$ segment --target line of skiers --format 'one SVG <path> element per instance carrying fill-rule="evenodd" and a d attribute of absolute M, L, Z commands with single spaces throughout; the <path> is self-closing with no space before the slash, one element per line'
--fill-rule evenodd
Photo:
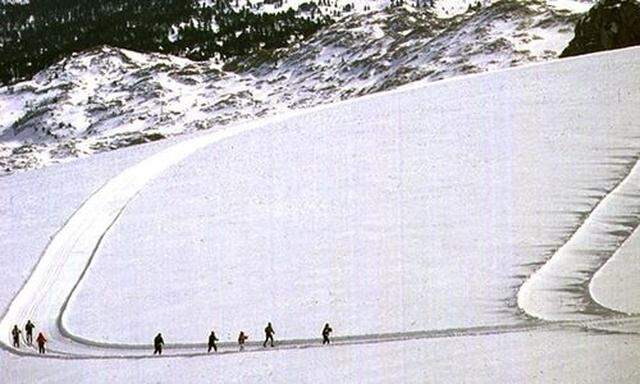
<path fill-rule="evenodd" d="M 29 319 L 25 326 L 26 342 L 29 346 L 33 344 L 33 330 L 35 329 L 35 325 Z M 16 324 L 10 333 L 12 334 L 13 346 L 16 348 L 20 348 L 20 337 L 22 333 L 17 324 Z M 36 338 L 36 342 L 38 345 L 38 353 L 42 354 L 46 353 L 45 345 L 47 340 L 41 331 Z"/>
<path fill-rule="evenodd" d="M 265 339 L 262 346 L 266 349 L 268 342 L 271 347 L 275 347 L 274 336 L 275 332 L 270 321 L 264 329 L 265 335 Z M 29 319 L 25 325 L 26 341 L 27 345 L 32 345 L 33 341 L 33 331 L 36 327 Z M 161 355 L 164 344 L 164 341 L 161 333 L 158 333 L 154 339 L 154 350 L 153 354 Z M 20 349 L 20 336 L 22 332 L 17 325 L 15 325 L 11 332 L 13 341 L 13 346 Z M 212 350 L 217 353 L 217 338 L 214 331 L 211 331 L 208 340 L 208 354 Z M 46 353 L 45 345 L 47 340 L 41 331 L 36 339 L 38 346 L 38 352 L 42 354 Z M 327 322 L 322 331 L 323 345 L 330 344 L 330 335 L 333 330 Z M 244 350 L 244 345 L 249 336 L 241 331 L 238 337 L 238 343 L 240 352 Z"/>
<path fill-rule="evenodd" d="M 265 339 L 263 343 L 263 348 L 266 348 L 268 343 L 269 343 L 271 347 L 275 347 L 274 336 L 275 332 L 271 323 L 269 322 L 264 330 L 265 334 Z M 158 333 L 154 339 L 154 350 L 153 354 L 161 355 L 164 344 L 164 340 L 161 333 Z M 207 352 L 209 353 L 212 351 L 217 352 L 218 348 L 216 343 L 218 340 L 214 331 L 211 332 L 208 338 L 208 347 Z M 327 322 L 322 331 L 323 345 L 330 344 L 330 335 L 333 330 Z M 237 339 L 239 347 L 239 351 L 243 351 L 245 343 L 249 336 L 242 331 L 241 331 Z"/>

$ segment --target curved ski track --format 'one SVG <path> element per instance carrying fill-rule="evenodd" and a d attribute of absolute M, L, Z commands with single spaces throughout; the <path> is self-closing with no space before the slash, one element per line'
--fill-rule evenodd
<path fill-rule="evenodd" d="M 0 347 L 17 355 L 59 359 L 126 359 L 159 358 L 151 356 L 151 346 L 146 344 L 112 344 L 85 339 L 67 331 L 62 320 L 67 304 L 84 276 L 104 237 L 130 202 L 148 183 L 168 168 L 205 146 L 292 116 L 291 114 L 254 123 L 235 127 L 178 143 L 134 165 L 107 182 L 84 202 L 52 238 L 29 278 L 11 303 L 0 322 Z M 611 311 L 591 319 L 548 321 L 531 320 L 513 324 L 394 333 L 342 336 L 334 338 L 333 344 L 338 345 L 366 344 L 418 339 L 479 336 L 518 332 L 597 329 L 604 329 L 630 323 L 640 323 L 640 318 Z M 10 330 L 14 324 L 21 324 L 28 318 L 33 319 L 39 331 L 44 331 L 49 339 L 48 355 L 38 355 L 33 345 L 18 349 L 11 347 Z M 186 344 L 166 344 L 164 357 L 188 357 L 205 355 L 205 344 Z M 322 347 L 319 339 L 278 340 L 277 350 Z M 236 344 L 220 342 L 218 354 L 238 353 Z M 260 343 L 252 342 L 247 345 L 244 353 L 271 350 L 262 348 Z"/>

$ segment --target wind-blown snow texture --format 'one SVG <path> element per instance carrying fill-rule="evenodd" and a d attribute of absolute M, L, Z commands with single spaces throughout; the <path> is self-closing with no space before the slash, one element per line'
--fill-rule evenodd
<path fill-rule="evenodd" d="M 635 103 L 638 93 L 638 48 L 409 88 L 318 109 L 249 130 L 240 125 L 224 140 L 203 148 L 151 182 L 130 202 L 105 238 L 62 320 L 81 337 L 145 343 L 159 329 L 170 342 L 200 340 L 213 325 L 226 341 L 242 326 L 257 338 L 265 321 L 273 320 L 279 338 L 316 335 L 324 321 L 331 321 L 338 336 L 366 332 L 530 323 L 515 308 L 515 292 L 523 280 L 585 222 L 606 197 L 625 183 L 640 149 Z M 0 354 L 3 381 L 170 381 L 177 372 L 181 381 L 198 382 L 212 374 L 223 381 L 403 381 L 433 378 L 437 381 L 600 381 L 611 378 L 621 383 L 638 381 L 633 362 L 638 352 L 627 345 L 628 336 L 590 336 L 558 327 L 555 331 L 453 338 L 220 356 L 216 362 L 201 358 L 173 360 L 43 362 L 36 371 L 24 365 L 32 360 Z M 0 179 L 9 199 L 14 225 L 5 226 L 0 248 L 12 273 L 3 279 L 5 301 L 17 291 L 39 256 L 38 247 L 22 249 L 15 244 L 29 243 L 31 232 L 42 246 L 42 212 L 52 208 L 48 228 L 80 203 L 79 189 L 88 191 L 114 175 L 83 177 L 108 164 L 121 169 L 127 164 L 151 170 L 166 166 L 152 161 L 188 149 L 187 140 L 171 146 L 165 141 L 143 148 L 148 151 L 168 150 L 135 165 L 136 150 L 120 151 L 50 169 Z M 44 196 L 42 185 L 59 185 L 60 208 L 47 207 L 47 202 L 20 198 Z M 105 202 L 132 187 L 126 184 L 108 193 L 116 181 L 92 195 Z M 32 320 L 45 328 L 57 320 L 55 308 Z M 51 348 L 80 347 L 52 337 Z M 319 371 L 309 367 L 309 360 L 325 363 L 332 369 Z M 193 142 L 213 142 L 217 132 L 196 137 Z M 54 291 L 41 291 L 41 295 L 59 295 Z M 94 200 L 82 206 L 91 211 Z M 610 238 L 593 238 L 606 244 Z"/>
<path fill-rule="evenodd" d="M 150 184 L 136 198 L 104 240 L 102 248 L 64 319 L 73 332 L 95 339 L 146 341 L 149 327 L 163 329 L 181 340 L 198 341 L 199 331 L 213 322 L 228 339 L 239 329 L 250 328 L 260 317 L 281 325 L 281 338 L 312 337 L 325 319 L 330 319 L 347 335 L 520 322 L 512 301 L 524 264 L 543 261 L 563 243 L 601 199 L 619 183 L 633 165 L 640 149 L 635 123 L 639 116 L 633 101 L 640 83 L 628 81 L 640 72 L 636 59 L 609 61 L 605 55 L 595 69 L 591 61 L 561 63 L 429 86 L 385 97 L 372 98 L 304 115 L 229 139 L 199 152 Z M 166 296 L 180 298 L 177 306 L 157 306 Z M 102 293 L 110 287 L 125 287 L 113 293 L 124 300 L 113 300 Z M 128 297 L 146 297 L 132 314 Z M 446 297 L 431 294 L 447 290 Z"/>
<path fill-rule="evenodd" d="M 638 287 L 640 287 L 640 281 L 638 275 L 638 252 L 640 248 L 640 237 L 637 231 L 622 245 L 617 253 L 595 276 L 590 287 L 591 293 L 596 301 L 602 305 L 623 312 L 631 314 L 636 314 L 640 313 L 640 301 L 638 297 Z"/>
<path fill-rule="evenodd" d="M 604 269 L 606 278 L 594 278 L 594 274 L 618 252 L 621 245 L 628 241 L 633 242 L 630 238 L 640 222 L 640 210 L 637 199 L 640 194 L 640 164 L 636 164 L 638 156 L 621 155 L 616 157 L 616 161 L 627 163 L 631 160 L 635 164 L 618 186 L 603 199 L 589 215 L 579 229 L 572 236 L 535 275 L 526 282 L 519 292 L 518 303 L 528 314 L 548 320 L 574 318 L 593 318 L 611 312 L 611 308 L 619 307 L 616 300 L 609 297 L 612 289 L 624 298 L 632 295 L 635 290 L 627 286 L 621 287 L 611 281 L 628 275 L 629 271 L 621 272 L 614 269 L 614 275 L 609 268 Z M 592 277 L 596 293 L 604 289 L 604 301 L 598 303 L 589 290 Z M 611 301 L 614 305 L 607 305 Z"/>
<path fill-rule="evenodd" d="M 503 1 L 477 11 L 446 19 L 425 11 L 407 7 L 395 7 L 372 12 L 354 14 L 321 31 L 308 41 L 276 52 L 268 57 L 257 57 L 229 65 L 226 70 L 213 62 L 196 62 L 155 54 L 146 55 L 124 50 L 106 47 L 75 55 L 38 74 L 33 80 L 0 89 L 0 167 L 2 173 L 10 173 L 17 169 L 28 169 L 122 147 L 158 140 L 170 135 L 204 129 L 217 129 L 226 124 L 313 106 L 389 89 L 420 79 L 432 81 L 463 74 L 486 71 L 555 58 L 571 38 L 574 13 L 540 2 Z"/>

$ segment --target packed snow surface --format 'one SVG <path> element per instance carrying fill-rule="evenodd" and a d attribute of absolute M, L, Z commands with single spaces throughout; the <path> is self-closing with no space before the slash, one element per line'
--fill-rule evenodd
<path fill-rule="evenodd" d="M 638 292 L 640 285 L 639 273 L 640 265 L 638 262 L 638 257 L 640 249 L 640 232 L 636 228 L 632 235 L 622 244 L 614 256 L 597 272 L 592 281 L 590 287 L 591 294 L 596 302 L 603 306 L 614 309 L 618 311 L 630 314 L 636 314 L 640 313 L 640 302 Z M 637 211 L 633 211 L 633 218 L 637 221 Z"/>
<path fill-rule="evenodd" d="M 180 381 L 199 382 L 213 374 L 222 381 L 390 382 L 435 381 L 601 381 L 637 382 L 637 350 L 627 342 L 640 327 L 636 318 L 618 314 L 605 307 L 609 301 L 595 297 L 602 309 L 585 320 L 576 321 L 577 307 L 564 308 L 559 322 L 535 322 L 522 315 L 516 296 L 523 282 L 541 278 L 554 290 L 570 289 L 574 276 L 545 272 L 547 259 L 565 261 L 561 249 L 603 217 L 617 217 L 622 206 L 633 206 L 634 167 L 640 149 L 635 102 L 640 91 L 639 49 L 630 49 L 407 88 L 172 141 L 164 141 L 0 180 L 4 202 L 0 251 L 7 269 L 0 297 L 6 310 L 0 323 L 2 345 L 14 353 L 34 353 L 30 348 L 11 349 L 8 330 L 30 318 L 50 337 L 51 358 L 32 370 L 33 359 L 0 352 L 1 381 L 169 382 L 176 373 Z M 626 218 L 628 230 L 603 231 L 588 239 L 588 245 L 608 252 L 594 268 L 577 271 L 590 276 L 609 259 L 599 274 L 615 272 L 614 260 L 625 260 L 622 249 L 607 246 L 616 242 L 633 245 L 634 218 Z M 241 328 L 258 341 L 266 321 L 273 321 L 280 347 L 270 353 L 234 352 L 233 340 Z M 149 340 L 160 330 L 166 336 L 168 356 L 183 355 L 189 359 L 147 359 Z M 213 327 L 224 343 L 221 355 L 203 359 L 202 342 Z M 333 324 L 336 346 L 322 349 L 316 340 L 323 323 Z M 632 332 L 628 334 L 584 333 L 583 329 Z"/>
<path fill-rule="evenodd" d="M 279 338 L 308 338 L 317 334 L 317 328 L 329 319 L 346 334 L 364 334 L 519 322 L 512 300 L 521 266 L 554 251 L 591 210 L 624 177 L 635 160 L 640 143 L 635 135 L 638 112 L 632 101 L 640 83 L 629 82 L 629 73 L 638 73 L 638 62 L 617 60 L 615 74 L 590 68 L 592 62 L 571 62 L 439 84 L 319 110 L 232 137 L 199 151 L 150 183 L 131 202 L 103 240 L 98 254 L 62 319 L 71 332 L 97 340 L 146 342 L 149 329 L 162 329 L 180 340 L 198 341 L 212 323 L 230 340 L 240 328 L 260 332 L 260 317 L 279 326 Z M 166 297 L 185 298 L 172 306 L 157 305 Z M 109 289 L 121 300 L 102 294 Z M 573 84 L 585 84 L 579 94 Z M 598 108 L 584 108 L 596 100 Z"/>
<path fill-rule="evenodd" d="M 172 358 L 117 360 L 85 360 L 24 359 L 0 352 L 0 378 L 7 382 L 24 384 L 31 383 L 199 383 L 211 381 L 242 384 L 251 383 L 408 383 L 550 383 L 637 383 L 640 373 L 635 367 L 640 356 L 640 350 L 629 335 L 604 335 L 570 332 L 538 332 L 530 334 L 519 333 L 485 337 L 449 338 L 347 346 L 260 353 L 232 354 L 193 358 Z"/>
<path fill-rule="evenodd" d="M 624 308 L 630 303 L 638 302 L 629 298 L 638 292 L 632 286 L 638 281 L 628 276 L 638 267 L 627 261 L 629 250 L 638 241 L 631 236 L 640 222 L 640 208 L 637 199 L 640 194 L 640 164 L 636 163 L 619 185 L 605 197 L 589 215 L 581 226 L 571 237 L 536 274 L 525 283 L 519 292 L 518 303 L 530 315 L 551 320 L 557 319 L 598 317 L 614 308 Z M 617 159 L 623 162 L 637 162 L 637 155 L 629 157 L 623 155 Z M 628 264 L 633 268 L 622 271 L 617 269 Z M 593 288 L 594 296 L 589 291 L 592 279 Z M 627 307 L 623 312 L 635 312 Z M 612 262 L 607 268 L 601 269 L 608 262 Z M 599 293 L 604 297 L 598 302 Z"/>

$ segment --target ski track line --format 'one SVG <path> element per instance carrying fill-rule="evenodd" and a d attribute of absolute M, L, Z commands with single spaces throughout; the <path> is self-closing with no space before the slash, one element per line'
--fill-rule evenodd
<path fill-rule="evenodd" d="M 597 302 L 591 294 L 590 286 L 594 276 L 617 252 L 622 244 L 629 239 L 640 224 L 640 205 L 637 201 L 640 197 L 640 162 L 636 154 L 626 174 L 616 186 L 597 204 L 584 221 L 565 243 L 536 271 L 522 284 L 517 296 L 518 307 L 531 317 L 546 320 L 574 320 L 600 318 L 614 315 L 626 315 Z"/>
<path fill-rule="evenodd" d="M 177 143 L 126 169 L 90 195 L 53 236 L 27 280 L 6 310 L 0 322 L 0 345 L 12 349 L 10 331 L 14 324 L 21 324 L 26 319 L 33 319 L 39 331 L 44 331 L 51 340 L 57 340 L 61 336 L 58 319 L 70 297 L 82 278 L 102 238 L 128 204 L 146 184 L 170 167 L 178 163 L 193 153 L 209 145 L 271 123 L 276 123 L 304 112 L 300 111 L 233 127 Z"/>
<path fill-rule="evenodd" d="M 203 343 L 188 343 L 166 344 L 162 355 L 156 356 L 151 353 L 153 349 L 151 345 L 142 345 L 110 344 L 109 347 L 115 351 L 111 354 L 95 354 L 97 347 L 88 348 L 85 353 L 71 353 L 57 349 L 48 348 L 45 355 L 36 354 L 35 345 L 29 345 L 33 350 L 28 351 L 0 345 L 1 348 L 19 356 L 65 360 L 134 360 L 164 358 L 184 358 L 210 356 L 222 356 L 240 353 L 254 353 L 265 352 L 366 345 L 413 340 L 464 337 L 476 337 L 497 335 L 510 333 L 567 331 L 580 332 L 593 330 L 597 331 L 600 327 L 613 327 L 628 324 L 640 326 L 640 318 L 628 316 L 603 320 L 581 321 L 527 322 L 514 324 L 421 331 L 375 334 L 344 336 L 334 337 L 329 346 L 321 345 L 321 338 L 313 339 L 276 340 L 277 347 L 262 347 L 262 343 L 254 341 L 246 344 L 245 351 L 239 351 L 237 345 L 232 342 L 226 342 L 218 343 L 218 352 L 210 353 L 206 352 L 207 345 Z M 611 334 L 622 334 L 639 335 L 635 332 L 626 332 L 609 331 L 605 328 L 604 333 Z M 65 346 L 64 340 L 58 340 L 64 342 L 59 345 Z"/>
<path fill-rule="evenodd" d="M 62 318 L 71 297 L 81 282 L 105 235 L 116 222 L 129 203 L 152 180 L 193 153 L 211 144 L 293 116 L 310 112 L 306 110 L 282 115 L 248 124 L 244 124 L 177 143 L 126 169 L 89 196 L 52 238 L 29 278 L 15 297 L 0 321 L 0 347 L 17 355 L 64 359 L 106 359 L 149 358 L 150 346 L 142 344 L 113 344 L 89 340 L 72 334 L 65 329 Z M 334 337 L 334 345 L 351 345 L 398 341 L 414 339 L 427 339 L 451 337 L 466 337 L 541 330 L 587 329 L 591 327 L 639 322 L 637 317 L 629 316 L 597 321 L 579 321 L 582 319 L 540 322 L 530 321 L 513 324 L 379 334 Z M 10 328 L 28 318 L 33 319 L 39 331 L 44 331 L 54 346 L 47 355 L 37 355 L 35 349 L 16 349 L 11 346 Z M 204 349 L 205 344 L 167 344 L 167 353 L 163 357 L 186 357 L 208 355 L 197 351 Z M 578 238 L 605 201 L 615 195 L 620 187 L 626 185 L 631 175 L 640 175 L 635 166 L 620 184 L 598 204 L 592 213 L 569 241 Z M 322 347 L 317 339 L 280 340 L 277 350 Z M 523 289 L 533 293 L 531 281 L 539 281 L 548 268 L 549 261 L 525 283 L 518 295 L 519 305 Z M 222 355 L 236 352 L 233 343 L 220 343 Z M 251 342 L 244 353 L 268 350 L 260 348 L 260 343 Z M 550 262 L 560 259 L 554 255 Z M 567 243 L 557 253 L 566 248 Z"/>

